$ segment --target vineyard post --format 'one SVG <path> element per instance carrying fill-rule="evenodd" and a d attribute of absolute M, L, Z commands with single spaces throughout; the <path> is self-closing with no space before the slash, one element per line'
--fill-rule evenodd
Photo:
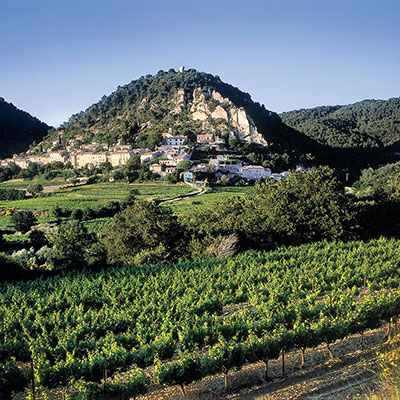
<path fill-rule="evenodd" d="M 103 372 L 103 396 L 105 393 L 105 384 L 107 377 L 107 369 L 104 369 Z"/>
<path fill-rule="evenodd" d="M 35 385 L 34 368 L 33 360 L 31 357 L 31 378 L 32 388 L 33 400 L 36 400 Z"/>
<path fill-rule="evenodd" d="M 329 354 L 330 359 L 332 360 L 334 359 L 334 355 L 330 347 L 328 342 L 326 342 L 327 349 Z"/>
<path fill-rule="evenodd" d="M 286 350 L 282 349 L 282 374 L 284 377 L 285 373 L 285 351 Z"/>
<path fill-rule="evenodd" d="M 227 370 L 224 374 L 224 380 L 225 392 L 227 395 L 228 391 L 228 376 L 229 370 Z"/>
<path fill-rule="evenodd" d="M 314 277 L 312 280 L 312 292 L 314 292 Z"/>
<path fill-rule="evenodd" d="M 118 295 L 118 305 L 122 304 L 120 302 L 120 295 Z"/>
<path fill-rule="evenodd" d="M 364 297 L 366 294 L 366 277 L 364 277 L 363 291 Z"/>
<path fill-rule="evenodd" d="M 397 337 L 398 334 L 398 317 L 396 317 L 395 320 L 395 333 Z"/>
<path fill-rule="evenodd" d="M 301 350 L 301 362 L 300 369 L 303 369 L 305 366 L 305 348 L 302 347 Z"/>
<path fill-rule="evenodd" d="M 264 374 L 264 380 L 267 381 L 268 379 L 268 365 L 269 359 L 267 358 L 263 360 L 265 365 Z"/>
<path fill-rule="evenodd" d="M 187 399 L 187 395 L 185 389 L 184 390 L 184 385 L 182 384 L 179 385 L 183 398 L 186 399 Z"/>

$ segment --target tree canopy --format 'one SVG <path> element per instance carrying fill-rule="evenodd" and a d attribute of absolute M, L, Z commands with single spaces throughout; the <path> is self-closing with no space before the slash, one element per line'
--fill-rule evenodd
<path fill-rule="evenodd" d="M 171 210 L 165 207 L 157 206 L 154 202 L 133 200 L 127 208 L 122 212 L 115 216 L 105 234 L 104 241 L 110 261 L 126 264 L 149 264 L 158 262 L 176 260 L 179 256 L 183 249 L 184 241 L 184 234 L 175 216 L 173 216 Z"/>

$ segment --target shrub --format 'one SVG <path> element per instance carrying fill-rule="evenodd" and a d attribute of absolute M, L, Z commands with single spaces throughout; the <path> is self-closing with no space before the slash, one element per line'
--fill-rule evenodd
<path fill-rule="evenodd" d="M 18 211 L 14 213 L 13 213 L 11 217 L 11 221 L 15 229 L 20 232 L 25 233 L 29 231 L 33 225 L 37 224 L 37 220 L 36 218 L 31 211 Z"/>

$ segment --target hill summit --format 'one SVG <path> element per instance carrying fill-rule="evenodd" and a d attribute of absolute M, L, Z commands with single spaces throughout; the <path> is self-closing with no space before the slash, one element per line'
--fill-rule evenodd
<path fill-rule="evenodd" d="M 191 131 L 212 133 L 217 137 L 229 140 L 236 138 L 248 142 L 265 146 L 286 128 L 277 114 L 268 110 L 262 105 L 252 101 L 250 95 L 222 81 L 219 77 L 192 69 L 186 70 L 182 68 L 177 72 L 171 68 L 168 72 L 160 71 L 155 75 L 146 75 L 123 86 L 119 86 L 116 91 L 89 107 L 86 111 L 74 115 L 61 127 L 67 140 L 80 135 L 84 141 L 108 142 L 113 143 L 121 140 L 131 143 L 135 142 L 137 135 L 149 133 L 161 133 L 172 129 L 177 134 L 186 134 Z"/>

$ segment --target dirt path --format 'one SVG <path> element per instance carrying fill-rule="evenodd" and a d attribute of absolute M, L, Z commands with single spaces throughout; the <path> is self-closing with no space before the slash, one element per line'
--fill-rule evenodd
<path fill-rule="evenodd" d="M 177 195 L 171 198 L 163 199 L 154 199 L 154 200 L 157 204 L 177 202 L 190 197 L 194 197 L 199 196 L 205 193 L 206 192 L 204 188 L 197 189 L 193 186 L 195 190 L 190 192 Z"/>

